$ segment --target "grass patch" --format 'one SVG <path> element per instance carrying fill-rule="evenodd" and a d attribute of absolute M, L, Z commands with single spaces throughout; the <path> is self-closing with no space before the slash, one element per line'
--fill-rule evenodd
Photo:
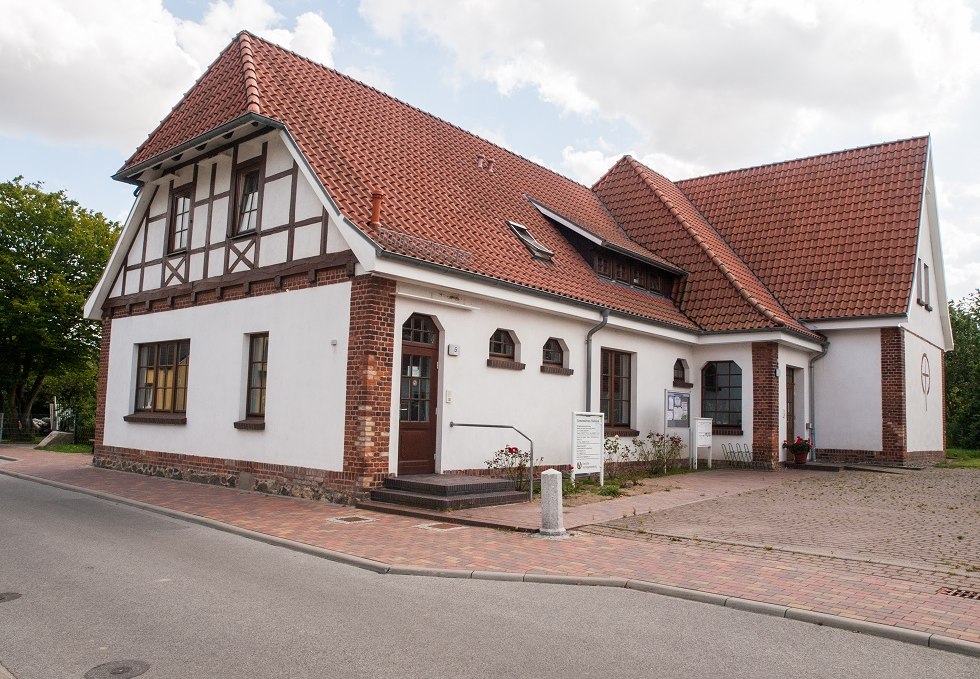
<path fill-rule="evenodd" d="M 980 469 L 980 450 L 951 448 L 946 450 L 946 461 L 936 466 L 948 468 L 976 468 Z"/>
<path fill-rule="evenodd" d="M 57 444 L 44 447 L 42 450 L 61 453 L 80 454 L 93 454 L 93 446 L 89 444 Z"/>

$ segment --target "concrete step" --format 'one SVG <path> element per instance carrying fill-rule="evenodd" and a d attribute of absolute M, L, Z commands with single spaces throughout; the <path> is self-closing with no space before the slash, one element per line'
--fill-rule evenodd
<path fill-rule="evenodd" d="M 498 478 L 474 476 L 432 474 L 416 475 L 388 477 L 383 484 L 386 489 L 397 490 L 445 497 L 475 494 L 511 491 L 515 490 L 515 484 L 512 480 Z"/>
<path fill-rule="evenodd" d="M 437 510 L 448 510 L 516 503 L 526 501 L 528 497 L 526 493 L 513 490 L 507 491 L 481 492 L 449 496 L 387 488 L 371 490 L 370 499 L 375 502 L 385 502 Z"/>

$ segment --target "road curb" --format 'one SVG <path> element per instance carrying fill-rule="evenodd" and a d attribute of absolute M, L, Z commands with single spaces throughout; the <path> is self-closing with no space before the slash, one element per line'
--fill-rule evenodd
<path fill-rule="evenodd" d="M 855 632 L 972 657 L 980 657 L 980 644 L 951 637 L 840 616 L 739 598 L 641 580 L 608 577 L 586 576 L 581 577 L 539 573 L 523 573 L 434 568 L 394 565 L 285 539 L 199 516 L 111 494 L 0 468 L 0 474 L 148 511 L 316 557 L 385 575 L 399 575 L 582 586 L 616 587 L 730 608 L 734 610 L 778 617 Z"/>

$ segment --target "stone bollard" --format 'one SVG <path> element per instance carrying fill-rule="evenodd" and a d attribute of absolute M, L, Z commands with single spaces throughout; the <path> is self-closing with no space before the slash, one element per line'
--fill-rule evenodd
<path fill-rule="evenodd" d="M 542 516 L 540 534 L 546 536 L 562 536 L 566 534 L 563 526 L 562 501 L 562 476 L 560 472 L 552 468 L 541 473 L 541 506 Z"/>

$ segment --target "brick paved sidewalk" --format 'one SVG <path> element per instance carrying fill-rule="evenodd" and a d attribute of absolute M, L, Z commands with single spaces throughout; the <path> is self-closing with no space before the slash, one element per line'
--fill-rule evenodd
<path fill-rule="evenodd" d="M 258 532 L 390 564 L 437 568 L 631 578 L 896 626 L 980 643 L 980 601 L 939 594 L 940 587 L 980 590 L 980 578 L 970 575 L 947 575 L 936 571 L 740 546 L 636 535 L 634 540 L 580 532 L 568 540 L 554 541 L 508 531 L 460 526 L 444 531 L 418 527 L 425 523 L 417 519 L 283 497 L 272 496 L 91 468 L 88 456 L 58 454 L 1 446 L 0 455 L 21 458 L 16 462 L 0 462 L 1 468 L 197 515 Z M 352 515 L 366 516 L 373 521 L 349 524 L 330 520 Z"/>

